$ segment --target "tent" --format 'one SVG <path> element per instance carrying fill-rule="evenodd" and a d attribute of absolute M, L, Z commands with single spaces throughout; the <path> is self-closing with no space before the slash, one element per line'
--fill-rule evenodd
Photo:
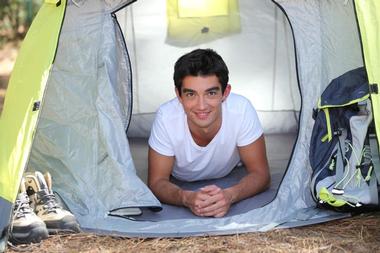
<path fill-rule="evenodd" d="M 380 5 L 376 0 L 335 1 L 301 0 L 209 0 L 205 1 L 167 0 L 144 1 L 114 0 L 45 0 L 24 41 L 11 77 L 0 122 L 0 228 L 4 237 L 23 170 L 49 171 L 53 175 L 54 188 L 65 204 L 76 216 L 83 230 L 129 236 L 151 237 L 226 234 L 266 230 L 278 227 L 290 227 L 321 222 L 349 216 L 316 208 L 308 187 L 311 171 L 308 159 L 308 149 L 313 122 L 312 112 L 321 92 L 333 78 L 365 64 L 371 85 L 379 82 L 380 77 L 377 69 L 379 58 L 378 40 L 379 28 L 377 22 Z M 223 56 L 229 68 L 233 91 L 247 96 L 257 109 L 268 143 L 268 152 L 273 181 L 271 189 L 259 195 L 251 202 L 242 201 L 224 218 L 201 218 L 192 216 L 186 209 L 161 204 L 144 183 L 146 164 L 146 140 L 158 105 L 174 96 L 174 87 L 171 80 L 173 64 L 180 55 L 198 47 L 211 47 Z M 373 92 L 372 97 L 377 132 L 379 132 L 379 95 Z M 225 185 L 238 179 L 242 172 L 237 171 L 223 181 Z M 144 213 L 140 216 L 126 216 L 136 208 Z M 196 187 L 200 185 L 177 182 L 185 187 Z"/>

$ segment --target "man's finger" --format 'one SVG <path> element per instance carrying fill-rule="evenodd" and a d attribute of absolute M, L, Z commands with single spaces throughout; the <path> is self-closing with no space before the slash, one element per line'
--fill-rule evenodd
<path fill-rule="evenodd" d="M 201 192 L 213 195 L 216 194 L 222 190 L 221 188 L 215 185 L 210 185 L 200 188 Z"/>
<path fill-rule="evenodd" d="M 210 205 L 211 203 L 212 205 L 215 201 L 213 197 L 208 194 L 201 192 L 197 192 L 194 197 L 192 202 L 192 206 L 196 207 L 197 208 L 201 209 Z"/>
<path fill-rule="evenodd" d="M 221 217 L 225 215 L 227 213 L 228 209 L 227 207 L 223 206 L 224 207 L 217 208 L 207 212 L 203 212 L 203 211 L 200 212 L 202 216 L 206 216 L 211 217 L 209 216 L 217 217 Z"/>
<path fill-rule="evenodd" d="M 199 210 L 203 213 L 213 212 L 213 211 L 223 207 L 229 207 L 229 204 L 226 199 L 223 198 L 223 196 L 217 198 L 213 198 L 216 196 L 214 196 L 204 201 L 204 204 L 209 203 Z"/>

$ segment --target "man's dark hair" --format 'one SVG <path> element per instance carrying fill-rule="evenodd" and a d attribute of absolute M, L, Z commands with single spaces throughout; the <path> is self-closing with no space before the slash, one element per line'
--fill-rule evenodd
<path fill-rule="evenodd" d="M 173 77 L 175 86 L 181 96 L 182 80 L 187 76 L 205 76 L 216 75 L 221 85 L 222 90 L 223 94 L 225 90 L 228 83 L 229 77 L 228 75 L 229 73 L 228 69 L 224 61 L 221 56 L 211 49 L 197 49 L 180 57 L 175 64 L 174 69 L 174 73 Z"/>

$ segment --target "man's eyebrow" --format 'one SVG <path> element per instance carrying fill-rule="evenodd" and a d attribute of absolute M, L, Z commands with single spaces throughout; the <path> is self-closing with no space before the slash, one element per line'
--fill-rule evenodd
<path fill-rule="evenodd" d="M 187 88 L 183 88 L 182 92 L 184 93 L 188 93 L 189 92 L 194 93 L 195 91 L 191 89 Z"/>
<path fill-rule="evenodd" d="M 220 89 L 220 87 L 218 86 L 214 86 L 216 87 L 212 87 L 206 90 L 206 92 L 215 91 L 219 91 Z"/>
<path fill-rule="evenodd" d="M 220 87 L 218 86 L 214 86 L 216 87 L 213 87 L 206 89 L 206 92 L 215 91 L 219 91 L 220 89 Z M 187 93 L 192 92 L 190 93 L 195 93 L 195 90 L 187 88 L 183 88 L 182 92 L 185 93 Z"/>

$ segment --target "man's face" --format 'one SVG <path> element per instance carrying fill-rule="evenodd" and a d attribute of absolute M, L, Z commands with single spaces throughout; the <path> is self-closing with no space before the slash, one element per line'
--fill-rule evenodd
<path fill-rule="evenodd" d="M 183 79 L 180 97 L 178 90 L 176 90 L 177 96 L 183 106 L 185 113 L 186 113 L 189 126 L 191 131 L 200 130 L 210 131 L 219 129 L 222 121 L 222 108 L 221 106 L 223 101 L 228 95 L 230 91 L 230 85 L 227 86 L 223 95 L 221 85 L 216 75 L 211 75 L 209 76 L 188 76 Z"/>

